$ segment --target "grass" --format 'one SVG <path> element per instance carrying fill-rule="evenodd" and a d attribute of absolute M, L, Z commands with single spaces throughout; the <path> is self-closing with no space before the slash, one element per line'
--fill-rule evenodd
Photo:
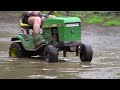
<path fill-rule="evenodd" d="M 91 16 L 93 17 L 89 17 L 84 21 L 89 24 L 94 24 L 103 23 L 104 22 L 104 18 L 100 16 Z"/>
<path fill-rule="evenodd" d="M 120 72 L 115 75 L 117 75 L 117 79 L 120 79 Z"/>
<path fill-rule="evenodd" d="M 105 26 L 120 26 L 120 20 L 109 20 L 111 21 L 107 21 L 102 25 Z"/>
<path fill-rule="evenodd" d="M 120 16 L 113 16 L 115 15 L 108 16 L 94 15 L 90 17 L 89 17 L 83 20 L 85 20 L 85 23 L 90 24 L 101 24 L 103 26 L 120 26 Z"/>

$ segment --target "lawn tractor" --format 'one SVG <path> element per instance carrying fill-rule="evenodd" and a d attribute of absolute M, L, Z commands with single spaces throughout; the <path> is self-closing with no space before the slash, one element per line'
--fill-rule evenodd
<path fill-rule="evenodd" d="M 75 55 L 79 57 L 82 62 L 90 62 L 92 61 L 93 53 L 92 47 L 90 45 L 84 44 L 81 41 L 81 22 L 80 18 L 76 17 L 54 17 L 50 18 L 47 18 L 45 21 L 44 25 L 42 27 L 42 31 L 44 31 L 40 34 L 40 38 L 43 44 L 41 46 L 37 47 L 35 47 L 35 43 L 31 33 L 29 32 L 33 30 L 33 26 L 23 23 L 20 19 L 20 26 L 23 30 L 23 32 L 22 34 L 14 35 L 11 39 L 12 43 L 13 42 L 10 46 L 9 51 L 9 56 L 13 58 L 23 58 L 27 57 L 36 56 L 44 57 L 44 58 L 48 63 L 53 62 L 58 62 L 59 53 L 62 51 L 63 53 L 63 57 L 67 57 L 67 52 L 75 52 Z"/>

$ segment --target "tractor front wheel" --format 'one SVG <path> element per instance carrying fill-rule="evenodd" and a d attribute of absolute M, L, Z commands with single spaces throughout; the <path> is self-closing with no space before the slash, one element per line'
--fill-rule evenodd
<path fill-rule="evenodd" d="M 45 47 L 44 51 L 44 55 L 45 59 L 48 63 L 53 62 L 58 62 L 58 52 L 57 48 L 52 45 L 49 45 Z"/>
<path fill-rule="evenodd" d="M 80 48 L 80 57 L 81 61 L 82 61 L 85 62 L 83 61 L 90 62 L 92 61 L 93 53 L 92 47 L 88 45 L 84 44 L 82 44 L 82 46 Z"/>

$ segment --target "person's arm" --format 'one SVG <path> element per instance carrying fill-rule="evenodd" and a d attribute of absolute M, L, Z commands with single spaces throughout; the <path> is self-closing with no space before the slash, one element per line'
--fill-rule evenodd
<path fill-rule="evenodd" d="M 54 11 L 49 11 L 48 14 L 41 14 L 40 17 L 51 18 L 56 17 L 56 16 L 52 14 L 56 12 Z"/>

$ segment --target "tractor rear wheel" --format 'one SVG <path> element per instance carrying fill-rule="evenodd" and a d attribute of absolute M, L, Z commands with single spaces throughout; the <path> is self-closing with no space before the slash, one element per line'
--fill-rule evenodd
<path fill-rule="evenodd" d="M 9 56 L 13 58 L 20 58 L 25 57 L 25 51 L 21 43 L 19 42 L 14 42 L 16 43 L 12 43 L 9 49 Z"/>

